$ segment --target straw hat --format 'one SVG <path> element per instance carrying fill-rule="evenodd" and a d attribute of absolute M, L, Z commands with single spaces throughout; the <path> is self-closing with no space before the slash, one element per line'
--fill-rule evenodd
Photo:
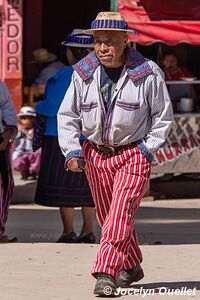
<path fill-rule="evenodd" d="M 138 32 L 133 29 L 128 28 L 128 22 L 125 21 L 122 15 L 118 12 L 112 12 L 108 11 L 110 12 L 99 12 L 95 20 L 92 21 L 90 29 L 84 30 L 85 33 L 94 34 L 95 31 L 106 30 L 122 31 L 133 34 L 138 34 L 136 33 Z"/>
<path fill-rule="evenodd" d="M 57 57 L 55 54 L 48 52 L 49 51 L 45 48 L 39 48 L 33 51 L 34 60 L 33 60 L 28 63 L 41 63 L 54 61 L 58 58 Z"/>
<path fill-rule="evenodd" d="M 70 33 L 68 34 L 66 40 L 61 43 L 62 44 L 66 46 L 73 47 L 89 48 L 93 48 L 94 46 L 93 41 L 93 37 L 92 35 L 83 33 L 84 30 L 82 29 L 75 29 Z"/>

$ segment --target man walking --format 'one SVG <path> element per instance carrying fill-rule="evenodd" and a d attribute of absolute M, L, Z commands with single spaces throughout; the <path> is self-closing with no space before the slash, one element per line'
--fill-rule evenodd
<path fill-rule="evenodd" d="M 151 164 L 155 152 L 164 142 L 169 132 L 173 116 L 172 107 L 163 77 L 163 73 L 155 63 L 146 59 L 127 44 L 127 33 L 136 33 L 130 29 L 120 13 L 112 12 L 100 12 L 91 25 L 91 29 L 84 31 L 94 35 L 94 51 L 75 65 L 71 84 L 64 98 L 58 114 L 58 121 L 59 141 L 61 149 L 66 158 L 66 167 L 74 172 L 82 172 L 79 161 L 85 159 L 86 165 L 85 170 L 95 203 L 97 218 L 102 228 L 100 248 L 91 274 L 97 279 L 94 294 L 105 295 L 109 286 L 109 295 L 114 294 L 118 286 L 125 287 L 141 279 L 144 275 L 141 267 L 142 255 L 138 245 L 137 235 L 134 228 L 135 215 L 149 179 Z M 79 137 L 82 132 L 87 138 L 81 149 L 79 142 Z"/>

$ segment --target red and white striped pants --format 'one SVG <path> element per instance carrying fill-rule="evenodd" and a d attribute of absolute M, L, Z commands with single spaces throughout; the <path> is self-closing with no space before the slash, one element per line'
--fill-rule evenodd
<path fill-rule="evenodd" d="M 133 268 L 142 262 L 142 254 L 139 247 L 137 236 L 134 225 L 135 214 L 137 210 L 149 179 L 151 163 L 145 158 L 136 144 L 130 146 L 126 146 L 118 151 L 115 155 L 111 154 L 106 154 L 98 150 L 90 142 L 85 141 L 83 145 L 83 151 L 86 162 L 86 166 L 85 170 L 94 200 L 95 201 L 97 218 L 102 228 L 102 233 L 99 252 L 92 270 L 93 277 L 99 272 L 110 274 L 116 279 L 122 269 L 126 270 Z"/>

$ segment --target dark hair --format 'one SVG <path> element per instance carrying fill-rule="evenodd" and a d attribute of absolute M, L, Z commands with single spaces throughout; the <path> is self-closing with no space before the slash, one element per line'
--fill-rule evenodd
<path fill-rule="evenodd" d="M 92 51 L 94 50 L 91 48 L 72 47 L 70 46 L 69 48 L 71 51 L 75 59 L 76 60 L 78 61 L 82 59 L 83 58 Z"/>
<path fill-rule="evenodd" d="M 170 49 L 166 50 L 163 54 L 163 59 L 167 56 L 173 55 L 172 56 L 176 57 L 177 61 L 178 59 L 176 52 L 173 50 Z"/>

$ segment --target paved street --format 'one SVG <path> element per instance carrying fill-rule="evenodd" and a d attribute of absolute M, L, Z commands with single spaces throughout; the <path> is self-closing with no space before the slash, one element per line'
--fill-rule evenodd
<path fill-rule="evenodd" d="M 90 275 L 91 267 L 96 255 L 99 245 L 73 244 L 54 244 L 62 230 L 58 209 L 41 207 L 30 203 L 28 204 L 12 204 L 7 225 L 7 231 L 9 235 L 18 237 L 19 243 L 0 246 L 0 263 L 1 267 L 0 278 L 0 294 L 2 300 L 17 300 L 34 299 L 76 300 L 89 300 L 101 298 L 93 296 L 93 290 L 95 281 Z M 131 289 L 122 290 L 120 299 L 200 299 L 200 233 L 200 199 L 181 199 L 173 200 L 143 201 L 137 216 L 136 225 L 144 259 L 143 266 L 146 277 Z M 81 226 L 81 210 L 75 209 L 75 221 L 77 233 L 79 233 Z M 95 226 L 95 233 L 99 242 L 100 230 L 96 221 Z M 180 297 L 173 293 L 176 288 L 181 293 Z M 27 198 L 31 196 L 30 191 L 26 194 Z M 140 296 L 132 294 L 141 292 Z M 183 294 L 187 292 L 192 295 Z"/>

